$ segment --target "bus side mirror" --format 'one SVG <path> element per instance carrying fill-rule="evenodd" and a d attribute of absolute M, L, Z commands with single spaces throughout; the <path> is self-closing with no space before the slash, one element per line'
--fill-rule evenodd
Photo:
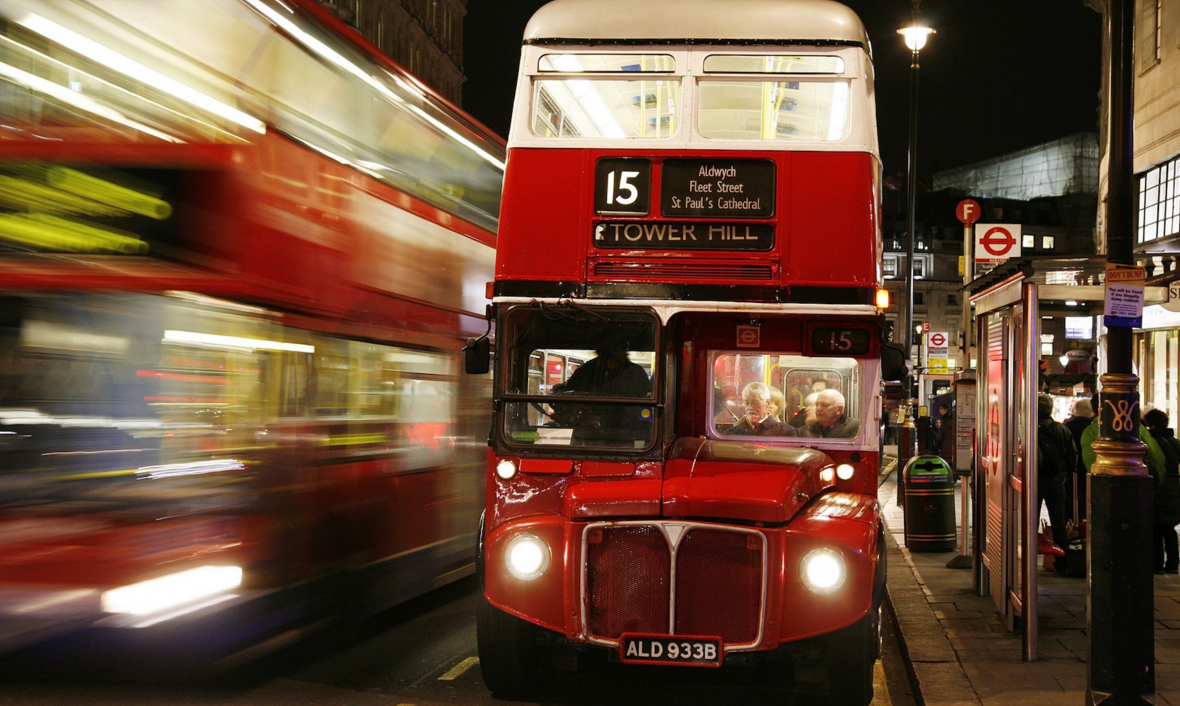
<path fill-rule="evenodd" d="M 893 344 L 883 343 L 881 351 L 881 375 L 883 381 L 900 381 L 906 379 L 910 374 L 910 363 L 901 348 Z"/>
<path fill-rule="evenodd" d="M 478 338 L 468 338 L 463 350 L 465 370 L 466 374 L 487 374 L 490 369 L 490 340 L 486 335 Z"/>

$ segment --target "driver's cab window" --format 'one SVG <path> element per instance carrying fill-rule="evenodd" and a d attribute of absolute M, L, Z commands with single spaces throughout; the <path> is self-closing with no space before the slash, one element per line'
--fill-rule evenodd
<path fill-rule="evenodd" d="M 647 450 L 655 444 L 655 408 L 653 392 L 653 372 L 657 326 L 654 316 L 645 312 L 548 307 L 520 307 L 508 315 L 501 341 L 507 341 L 506 369 L 503 378 L 503 436 L 509 444 L 520 446 L 569 445 L 618 449 Z"/>
<path fill-rule="evenodd" d="M 861 367 L 855 359 L 810 357 L 788 354 L 758 354 L 717 352 L 712 355 L 711 428 L 716 436 L 740 438 L 757 437 L 777 439 L 806 438 L 850 439 L 859 436 L 861 415 Z"/>

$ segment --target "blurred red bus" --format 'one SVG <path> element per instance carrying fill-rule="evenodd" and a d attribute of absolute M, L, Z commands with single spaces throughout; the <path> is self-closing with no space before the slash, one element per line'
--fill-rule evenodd
<path fill-rule="evenodd" d="M 510 136 L 493 300 L 497 334 L 495 406 L 481 551 L 483 596 L 478 623 L 481 670 L 493 692 L 527 692 L 555 651 L 609 651 L 624 663 L 702 666 L 824 655 L 837 703 L 870 702 L 885 576 L 883 531 L 877 503 L 881 362 L 879 175 L 871 57 L 862 23 L 847 7 L 824 0 L 666 1 L 556 0 L 538 10 L 527 27 Z"/>
<path fill-rule="evenodd" d="M 364 615 L 474 572 L 491 380 L 459 375 L 461 340 L 484 332 L 485 283 L 491 278 L 504 157 L 504 143 L 308 0 L 114 0 L 110 2 L 0 0 L 0 441 L 0 617 L 5 649 L 73 627 L 164 627 L 216 658 L 319 619 L 325 610 Z M 207 629 L 212 639 L 186 639 Z"/>

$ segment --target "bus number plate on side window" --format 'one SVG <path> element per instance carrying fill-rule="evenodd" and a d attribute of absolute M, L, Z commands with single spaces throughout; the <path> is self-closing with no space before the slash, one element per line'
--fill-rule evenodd
<path fill-rule="evenodd" d="M 720 637 L 657 636 L 625 634 L 621 638 L 619 650 L 620 658 L 623 663 L 720 667 L 723 659 Z"/>

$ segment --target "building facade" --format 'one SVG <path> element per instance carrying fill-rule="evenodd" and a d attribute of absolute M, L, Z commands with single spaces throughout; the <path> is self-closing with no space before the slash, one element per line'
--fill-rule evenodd
<path fill-rule="evenodd" d="M 1180 279 L 1180 99 L 1180 4 L 1166 0 L 1136 0 L 1132 169 L 1137 207 L 1134 228 L 1136 262 L 1146 268 L 1148 285 L 1166 286 Z M 1135 372 L 1139 375 L 1142 407 L 1164 409 L 1174 426 L 1180 416 L 1180 315 L 1180 302 L 1174 297 L 1168 304 L 1144 307 L 1143 328 L 1136 332 L 1134 344 Z M 1101 95 L 1100 128 L 1102 154 L 1097 239 L 1098 252 L 1104 252 L 1107 234 L 1106 195 L 1108 190 L 1109 110 L 1109 82 L 1104 70 Z M 1087 5 L 1106 14 L 1110 8 L 1105 0 L 1086 0 Z M 1109 66 L 1110 52 L 1109 39 L 1104 39 L 1104 66 Z M 1099 369 L 1104 370 L 1104 362 L 1099 360 Z"/>
<path fill-rule="evenodd" d="M 965 228 L 955 217 L 957 203 L 970 197 L 982 206 L 981 222 L 1020 225 L 1022 257 L 1058 257 L 1093 254 L 1098 175 L 1098 147 L 1096 134 L 1079 134 L 991 159 L 934 174 L 931 190 L 918 193 L 914 263 L 914 360 L 921 354 L 922 330 L 927 324 L 931 332 L 946 332 L 950 342 L 946 373 L 953 373 L 975 366 L 963 356 L 963 275 Z M 886 191 L 884 228 L 884 272 L 892 303 L 886 314 L 894 329 L 894 340 L 901 341 L 903 309 L 900 305 L 906 295 L 906 221 L 904 194 Z M 1064 321 L 1044 321 L 1046 347 L 1042 351 L 1055 368 L 1061 366 L 1059 359 L 1081 343 L 1066 339 Z"/>
<path fill-rule="evenodd" d="M 321 4 L 357 30 L 369 41 L 427 84 L 457 105 L 461 104 L 462 88 L 465 78 L 463 70 L 463 26 L 466 13 L 466 0 L 318 0 Z"/>

